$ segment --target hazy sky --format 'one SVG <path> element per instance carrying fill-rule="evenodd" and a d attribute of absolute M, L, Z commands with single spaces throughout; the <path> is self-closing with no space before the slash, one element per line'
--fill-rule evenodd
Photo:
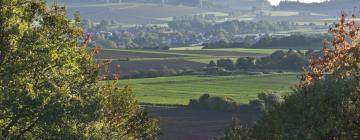
<path fill-rule="evenodd" d="M 299 0 L 300 2 L 304 2 L 308 3 L 313 2 L 321 2 L 325 0 Z M 280 1 L 286 1 L 284 0 L 268 0 L 272 5 L 276 5 L 279 4 Z M 295 0 L 289 0 L 292 1 L 297 1 Z"/>

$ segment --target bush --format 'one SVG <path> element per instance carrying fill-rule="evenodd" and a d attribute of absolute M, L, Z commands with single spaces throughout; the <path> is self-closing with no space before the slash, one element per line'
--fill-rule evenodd
<path fill-rule="evenodd" d="M 190 102 L 188 106 L 192 108 L 203 109 L 215 110 L 220 111 L 235 111 L 237 110 L 239 105 L 236 101 L 231 98 L 227 97 L 223 97 L 211 96 L 209 94 L 205 94 L 199 97 L 201 98 L 197 99 L 198 100 L 194 99 L 190 100 Z"/>
<path fill-rule="evenodd" d="M 225 97 L 211 96 L 208 94 L 204 94 L 197 99 L 191 99 L 188 105 L 189 108 L 203 109 L 221 111 L 241 111 L 239 110 L 246 111 L 265 111 L 272 110 L 273 106 L 275 106 L 278 100 L 278 97 L 276 93 L 261 93 L 258 95 L 258 99 L 254 100 L 251 100 L 249 104 L 240 104 L 233 99 L 229 97 Z"/>

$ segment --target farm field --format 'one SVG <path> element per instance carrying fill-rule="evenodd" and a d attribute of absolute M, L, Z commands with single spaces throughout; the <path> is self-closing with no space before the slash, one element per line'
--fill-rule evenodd
<path fill-rule="evenodd" d="M 190 99 L 194 99 L 205 93 L 211 94 L 212 95 L 232 97 L 241 103 L 248 103 L 250 99 L 255 99 L 258 93 L 265 91 L 278 91 L 281 93 L 286 93 L 291 92 L 290 86 L 298 82 L 297 75 L 293 73 L 286 74 L 274 74 L 252 75 L 219 76 L 183 76 L 165 77 L 151 78 L 139 79 L 119 80 L 120 86 L 128 85 L 134 90 L 139 101 L 143 103 L 160 104 L 175 104 L 184 105 L 188 104 Z"/>
<path fill-rule="evenodd" d="M 159 136 L 159 140 L 195 140 L 212 139 L 217 136 L 223 133 L 225 127 L 229 125 L 231 119 L 235 117 L 241 122 L 245 124 L 251 123 L 255 121 L 260 117 L 260 113 L 255 111 L 233 112 L 223 112 L 207 110 L 201 110 L 182 107 L 175 107 L 153 106 L 145 106 L 151 116 L 158 118 L 160 121 L 160 126 L 164 135 Z"/>
<path fill-rule="evenodd" d="M 147 60 L 127 61 L 119 61 L 115 60 L 111 62 L 108 66 L 109 71 L 110 75 L 114 74 L 115 73 L 120 73 L 121 76 L 126 76 L 135 71 L 140 71 L 159 70 L 169 69 L 176 70 L 184 70 L 188 69 L 195 70 L 199 70 L 205 67 L 208 64 L 194 61 L 190 61 L 181 59 L 175 59 L 173 60 Z M 120 69 L 118 69 L 118 66 L 120 66 Z"/>
<path fill-rule="evenodd" d="M 156 70 L 162 70 L 166 68 L 176 70 L 185 70 L 183 69 L 199 70 L 203 69 L 211 60 L 217 60 L 223 58 L 229 58 L 235 61 L 240 57 L 260 57 L 267 56 L 267 53 L 274 50 L 266 50 L 260 51 L 260 49 L 238 49 L 235 52 L 234 49 L 210 50 L 151 50 L 136 50 L 114 49 L 105 49 L 100 51 L 95 57 L 95 59 L 102 60 L 113 60 L 108 66 L 109 70 L 109 74 L 118 73 L 117 71 L 120 71 L 121 75 L 124 76 L 128 75 L 131 71 Z M 120 65 L 120 69 L 116 68 Z"/>
<path fill-rule="evenodd" d="M 224 49 L 206 49 L 204 50 L 216 51 L 220 51 L 235 52 L 249 53 L 262 54 L 271 54 L 276 51 L 280 49 L 259 49 L 243 48 L 226 48 Z"/>
<path fill-rule="evenodd" d="M 250 51 L 248 52 L 235 51 L 223 49 L 221 50 L 213 50 L 209 49 L 207 50 L 182 50 L 168 51 L 170 52 L 182 54 L 194 54 L 201 55 L 218 56 L 226 56 L 249 57 L 261 57 L 266 56 L 263 54 L 251 52 Z"/>
<path fill-rule="evenodd" d="M 162 6 L 158 4 L 151 4 L 129 3 L 124 3 L 122 4 L 90 4 L 82 5 L 76 4 L 68 6 L 68 11 L 69 15 L 73 15 L 76 11 L 80 11 L 80 13 L 83 19 L 89 19 L 96 22 L 100 22 L 102 20 L 114 20 L 120 23 L 125 24 L 158 24 L 165 23 L 171 19 L 170 17 L 178 16 L 191 15 L 205 13 L 214 13 L 221 14 L 214 11 L 209 11 L 201 9 L 194 7 L 180 6 L 168 5 Z"/>

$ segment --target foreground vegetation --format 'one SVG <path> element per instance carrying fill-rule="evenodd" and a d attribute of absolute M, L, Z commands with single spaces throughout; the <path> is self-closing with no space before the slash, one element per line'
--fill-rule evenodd
<path fill-rule="evenodd" d="M 98 65 L 93 59 L 94 52 L 89 53 L 87 49 L 87 39 L 79 27 L 80 17 L 76 16 L 75 20 L 67 19 L 65 8 L 57 6 L 47 7 L 46 2 L 38 0 L 31 1 L 15 0 L 0 0 L 0 105 L 0 139 L 127 139 L 156 139 L 160 133 L 157 120 L 149 117 L 146 112 L 138 104 L 131 89 L 127 87 L 119 88 L 113 84 L 103 85 L 98 85 Z M 80 38 L 85 41 L 80 43 Z"/>
<path fill-rule="evenodd" d="M 227 128 L 225 134 L 218 138 L 223 140 L 234 139 L 242 140 L 265 139 L 327 139 L 331 140 L 342 139 L 347 139 L 351 140 L 359 139 L 360 135 L 360 113 L 360 102 L 359 82 L 360 78 L 358 74 L 360 70 L 359 66 L 360 48 L 358 41 L 359 33 L 359 29 L 354 20 L 346 21 L 346 15 L 343 14 L 340 21 L 330 30 L 333 34 L 332 48 L 325 47 L 320 57 L 312 58 L 309 70 L 305 70 L 303 77 L 299 84 L 295 89 L 293 93 L 287 96 L 283 102 L 274 102 L 266 106 L 267 110 L 261 118 L 254 126 L 241 125 L 234 123 Z"/>

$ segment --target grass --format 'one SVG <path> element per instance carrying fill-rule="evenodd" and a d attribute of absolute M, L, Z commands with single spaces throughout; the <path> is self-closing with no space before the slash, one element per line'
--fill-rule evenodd
<path fill-rule="evenodd" d="M 169 22 L 173 21 L 174 17 L 164 17 L 162 18 L 156 18 L 156 19 L 164 21 Z"/>
<path fill-rule="evenodd" d="M 213 15 L 217 17 L 226 17 L 230 15 L 228 13 L 220 12 L 204 12 L 196 15 Z"/>
<path fill-rule="evenodd" d="M 271 54 L 276 51 L 280 49 L 258 49 L 242 48 L 225 48 L 223 49 L 207 49 L 205 50 L 220 51 L 234 51 L 238 52 L 251 53 L 266 54 Z"/>
<path fill-rule="evenodd" d="M 268 11 L 267 14 L 271 14 L 271 16 L 284 16 L 282 17 L 289 16 L 295 16 L 299 14 L 299 12 L 287 11 Z"/>
<path fill-rule="evenodd" d="M 222 58 L 225 59 L 230 59 L 234 62 L 236 62 L 238 58 L 239 57 L 218 57 L 216 58 L 198 58 L 186 59 L 186 60 L 194 62 L 206 63 L 207 64 L 212 60 L 216 62 L 218 60 Z"/>
<path fill-rule="evenodd" d="M 270 74 L 268 75 L 247 75 L 225 76 L 184 76 L 166 77 L 150 78 L 140 79 L 120 80 L 119 83 L 121 86 L 128 85 L 133 88 L 139 101 L 144 103 L 161 104 L 175 104 L 184 105 L 188 104 L 189 100 L 197 98 L 204 93 L 208 93 L 212 95 L 231 97 L 242 103 L 246 103 L 250 100 L 256 98 L 258 93 L 265 91 L 278 91 L 282 93 L 291 93 L 290 86 L 297 82 L 296 74 Z"/>
<path fill-rule="evenodd" d="M 226 51 L 235 52 L 233 51 L 238 52 L 250 53 L 267 54 L 271 54 L 276 51 L 280 49 L 259 49 L 243 48 L 221 48 L 219 49 L 203 49 L 203 50 L 216 51 Z M 202 50 L 202 48 L 204 47 L 202 46 L 195 46 L 191 47 L 184 47 L 172 48 L 169 50 Z"/>
<path fill-rule="evenodd" d="M 192 46 L 190 47 L 184 47 L 170 48 L 170 50 L 200 50 L 204 47 L 202 46 Z"/>

